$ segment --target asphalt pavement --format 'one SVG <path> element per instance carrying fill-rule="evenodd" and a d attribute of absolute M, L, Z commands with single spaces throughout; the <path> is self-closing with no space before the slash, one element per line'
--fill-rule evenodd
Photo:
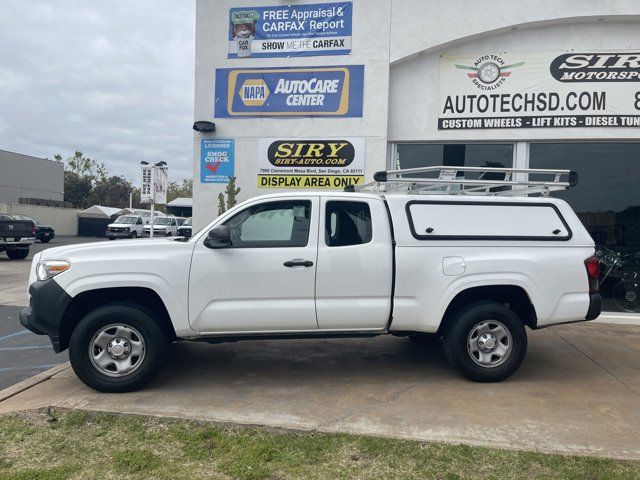
<path fill-rule="evenodd" d="M 37 243 L 31 246 L 29 258 L 22 260 L 9 260 L 4 253 L 0 253 L 0 390 L 5 388 L 68 360 L 67 353 L 55 354 L 47 337 L 36 335 L 25 329 L 19 322 L 19 313 L 27 304 L 27 283 L 29 268 L 35 254 L 48 248 L 70 244 L 100 241 L 105 239 L 86 237 L 58 237 L 47 243 Z"/>

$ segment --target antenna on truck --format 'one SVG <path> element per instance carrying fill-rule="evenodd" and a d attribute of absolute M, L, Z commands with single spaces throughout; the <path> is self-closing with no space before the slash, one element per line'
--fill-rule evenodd
<path fill-rule="evenodd" d="M 514 196 L 537 194 L 547 197 L 550 191 L 564 190 L 577 185 L 579 176 L 576 171 L 556 169 L 532 169 L 481 167 L 436 166 L 380 171 L 374 173 L 374 181 L 360 185 L 352 185 L 345 187 L 345 191 L 398 192 L 421 194 L 481 195 Z M 531 181 L 532 176 L 537 179 Z"/>

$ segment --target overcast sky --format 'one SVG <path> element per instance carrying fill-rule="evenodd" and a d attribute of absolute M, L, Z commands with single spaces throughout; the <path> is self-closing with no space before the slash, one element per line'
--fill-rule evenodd
<path fill-rule="evenodd" d="M 123 175 L 137 183 L 139 160 L 168 162 L 171 181 L 191 176 L 195 32 L 195 0 L 189 0 L 91 0 L 59 0 L 48 2 L 32 0 L 0 0 L 0 149 L 52 159 L 57 152 L 68 158 L 77 148 L 90 157 L 103 161 L 111 174 Z"/>

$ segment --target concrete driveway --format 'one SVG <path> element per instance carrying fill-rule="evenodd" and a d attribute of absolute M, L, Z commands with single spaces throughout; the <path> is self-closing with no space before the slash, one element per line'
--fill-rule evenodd
<path fill-rule="evenodd" d="M 496 384 L 476 384 L 458 377 L 445 362 L 437 341 L 418 344 L 404 338 L 380 337 L 372 339 L 251 341 L 225 344 L 181 343 L 174 345 L 169 367 L 146 390 L 125 394 L 101 394 L 87 388 L 68 369 L 0 403 L 0 412 L 49 406 L 180 417 L 323 431 L 338 431 L 500 447 L 640 459 L 640 329 L 634 326 L 580 324 L 530 332 L 529 352 L 522 368 L 509 380 Z"/>

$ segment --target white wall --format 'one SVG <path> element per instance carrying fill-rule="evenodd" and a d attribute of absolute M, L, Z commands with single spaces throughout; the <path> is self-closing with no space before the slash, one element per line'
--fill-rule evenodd
<path fill-rule="evenodd" d="M 30 205 L 11 203 L 4 203 L 0 202 L 0 213 L 9 213 L 25 215 L 38 221 L 41 223 L 53 226 L 56 235 L 62 235 L 77 236 L 78 232 L 78 215 L 81 210 L 75 209 Z"/>
<path fill-rule="evenodd" d="M 392 5 L 387 0 L 353 0 L 352 55 L 325 56 L 290 58 L 227 59 L 228 11 L 232 7 L 288 4 L 292 3 L 274 0 L 198 0 L 196 12 L 196 85 L 195 120 L 210 120 L 215 122 L 217 130 L 212 138 L 235 138 L 235 173 L 238 178 L 237 184 L 242 190 L 239 200 L 273 191 L 257 188 L 257 168 L 258 142 L 261 137 L 283 137 L 290 138 L 343 136 L 366 137 L 366 176 L 370 177 L 374 171 L 383 169 L 386 161 L 387 109 L 387 98 L 389 74 L 389 31 Z M 363 118 L 306 118 L 284 119 L 272 118 L 236 119 L 213 119 L 214 68 L 343 65 L 365 64 Z M 194 136 L 194 227 L 198 229 L 217 215 L 217 194 L 224 189 L 225 184 L 201 184 L 199 172 L 200 164 L 200 133 Z M 295 3 L 320 3 L 306 0 Z"/>
<path fill-rule="evenodd" d="M 217 131 L 211 137 L 235 139 L 235 168 L 238 186 L 242 188 L 240 200 L 270 191 L 257 188 L 258 139 L 262 137 L 307 137 L 366 136 L 366 181 L 377 170 L 385 168 L 391 141 L 478 141 L 577 138 L 637 139 L 637 129 L 534 129 L 437 131 L 438 59 L 441 53 L 500 51 L 582 50 L 640 48 L 640 0 L 620 0 L 605 2 L 577 0 L 499 0 L 484 2 L 473 0 L 354 0 L 352 54 L 348 56 L 328 56 L 267 59 L 227 59 L 228 12 L 231 7 L 288 4 L 292 2 L 277 0 L 197 0 L 196 47 L 195 120 L 210 120 L 216 123 Z M 240 119 L 213 119 L 214 68 L 336 65 L 365 64 L 364 111 L 362 118 Z M 217 194 L 224 189 L 224 184 L 199 184 L 201 134 L 194 134 L 194 227 L 199 228 L 217 215 Z M 295 3 L 318 3 L 322 0 L 303 0 Z"/>

